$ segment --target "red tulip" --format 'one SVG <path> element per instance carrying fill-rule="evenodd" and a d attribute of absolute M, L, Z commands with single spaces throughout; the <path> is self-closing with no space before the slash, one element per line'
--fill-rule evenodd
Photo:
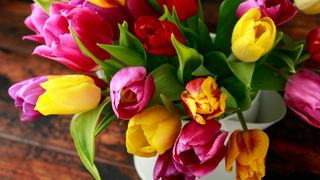
<path fill-rule="evenodd" d="M 179 30 L 175 24 L 167 21 L 159 21 L 157 18 L 146 16 L 139 18 L 135 23 L 134 29 L 137 36 L 142 42 L 146 51 L 150 53 L 151 54 L 163 56 L 175 56 L 176 52 L 174 47 L 171 41 L 171 37 L 172 33 L 173 33 L 176 39 L 183 44 L 187 43 L 186 42 L 182 34 Z"/>
<path fill-rule="evenodd" d="M 308 36 L 307 37 L 307 50 L 310 55 L 310 58 L 306 61 L 305 65 L 309 67 L 315 68 L 320 70 L 320 28 L 316 28 L 309 32 Z"/>

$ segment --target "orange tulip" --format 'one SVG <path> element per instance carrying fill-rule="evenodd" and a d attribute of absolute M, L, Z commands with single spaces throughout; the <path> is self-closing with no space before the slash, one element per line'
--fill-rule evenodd
<path fill-rule="evenodd" d="M 120 6 L 124 6 L 126 1 L 124 0 L 87 0 L 90 2 L 98 6 L 105 8 L 111 8 Z"/>
<path fill-rule="evenodd" d="M 255 130 L 243 131 L 237 130 L 233 132 L 230 138 L 228 145 L 228 149 L 225 160 L 226 161 L 225 166 L 227 172 L 231 172 L 233 167 L 234 161 L 236 161 L 236 180 L 256 180 L 260 179 L 265 176 L 265 159 L 267 152 L 269 144 L 269 139 L 266 133 L 257 129 L 253 129 Z"/>

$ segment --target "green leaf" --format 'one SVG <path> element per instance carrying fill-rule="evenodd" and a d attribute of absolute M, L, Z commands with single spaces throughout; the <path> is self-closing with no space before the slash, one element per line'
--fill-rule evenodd
<path fill-rule="evenodd" d="M 106 100 L 95 109 L 91 110 L 91 111 L 79 114 L 74 115 L 70 126 L 70 132 L 75 144 L 76 149 L 81 160 L 84 165 L 87 169 L 93 176 L 94 178 L 99 180 L 101 179 L 98 171 L 94 163 L 95 141 L 95 134 L 96 130 L 95 129 L 101 113 L 104 108 L 110 101 Z"/>
<path fill-rule="evenodd" d="M 209 33 L 209 31 L 206 25 L 203 20 L 199 19 L 198 20 L 198 33 L 200 37 L 200 41 L 199 43 L 201 46 L 201 51 L 199 51 L 203 54 L 205 54 L 207 53 L 213 49 L 213 43 Z"/>
<path fill-rule="evenodd" d="M 104 109 L 103 111 L 107 113 L 104 116 L 104 117 L 97 127 L 96 126 L 95 132 L 95 136 L 99 135 L 111 122 L 117 119 L 114 114 L 112 108 L 111 104 L 109 103 Z"/>
<path fill-rule="evenodd" d="M 185 88 L 184 87 L 179 81 L 176 76 L 177 72 L 177 70 L 172 65 L 168 64 L 164 64 L 157 68 L 149 74 L 153 77 L 153 78 L 155 85 L 155 91 L 152 99 L 150 103 L 152 104 L 157 103 L 161 103 L 161 98 L 160 96 L 161 94 L 171 101 L 175 101 L 180 99 L 180 96 L 182 92 Z"/>
<path fill-rule="evenodd" d="M 216 38 L 214 46 L 215 50 L 216 49 L 223 52 L 224 54 L 228 56 L 230 54 L 231 50 L 231 40 L 233 29 L 237 21 L 236 12 L 238 5 L 244 0 L 224 0 L 221 4 L 219 10 L 218 21 L 216 33 Z"/>
<path fill-rule="evenodd" d="M 227 113 L 231 113 L 237 110 L 238 109 L 238 105 L 237 101 L 228 90 L 223 87 L 221 87 L 221 91 L 227 94 L 226 109 L 228 110 L 225 110 L 229 112 Z"/>
<path fill-rule="evenodd" d="M 249 108 L 251 104 L 251 89 L 243 84 L 239 79 L 234 76 L 230 76 L 232 77 L 225 78 L 221 81 L 220 86 L 220 87 L 224 87 L 236 100 L 240 109 L 241 110 L 245 110 Z"/>
<path fill-rule="evenodd" d="M 218 76 L 218 79 L 222 79 L 233 74 L 229 66 L 227 58 L 222 52 L 217 51 L 213 51 L 205 55 L 204 56 L 204 64 L 207 69 L 214 74 Z"/>
<path fill-rule="evenodd" d="M 256 90 L 268 90 L 279 91 L 283 90 L 286 84 L 286 80 L 270 69 L 264 66 L 260 66 L 255 69 L 252 80 L 251 87 Z"/>
<path fill-rule="evenodd" d="M 98 44 L 98 46 L 110 53 L 112 56 L 127 66 L 145 66 L 145 58 L 139 53 L 129 48 L 116 45 L 100 44 Z"/>
<path fill-rule="evenodd" d="M 250 87 L 251 82 L 253 74 L 255 67 L 255 63 L 249 63 L 238 61 L 229 61 L 229 65 L 231 69 L 231 70 L 237 78 L 241 81 L 248 87 Z"/>
<path fill-rule="evenodd" d="M 123 24 L 121 25 L 119 24 L 118 26 L 120 31 L 120 35 L 119 42 L 120 46 L 126 47 L 141 54 L 144 60 L 145 59 L 146 61 L 146 53 L 144 48 L 142 44 L 138 38 L 131 33 L 130 33 L 128 29 L 128 25 L 127 22 L 123 22 Z"/>
<path fill-rule="evenodd" d="M 170 112 L 179 116 L 181 116 L 186 113 L 175 104 L 166 96 L 164 94 L 160 94 L 160 95 L 162 102 Z"/>
<path fill-rule="evenodd" d="M 206 76 L 210 76 L 216 79 L 216 76 L 209 71 L 205 66 L 201 64 L 197 69 L 192 72 L 192 75 L 195 76 L 199 77 Z"/>
<path fill-rule="evenodd" d="M 57 3 L 56 2 L 56 0 L 34 0 L 34 2 L 38 4 L 47 14 L 50 14 L 50 8 L 51 4 Z"/>
<path fill-rule="evenodd" d="M 187 47 L 182 44 L 177 40 L 175 39 L 173 35 L 172 35 L 171 39 L 174 46 L 176 50 L 179 60 L 178 78 L 182 83 L 190 81 L 192 78 L 192 74 L 203 62 L 202 56 L 198 53 L 195 49 Z"/>

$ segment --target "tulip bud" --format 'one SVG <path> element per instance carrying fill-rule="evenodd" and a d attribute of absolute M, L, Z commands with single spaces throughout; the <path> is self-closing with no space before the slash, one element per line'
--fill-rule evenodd
<path fill-rule="evenodd" d="M 288 81 L 286 85 L 285 92 L 284 100 L 288 107 L 292 110 L 301 118 L 306 122 L 313 126 L 320 128 L 320 90 L 319 92 L 320 86 L 320 76 L 312 71 L 306 70 L 302 70 L 293 75 Z"/>
<path fill-rule="evenodd" d="M 320 28 L 316 28 L 309 32 L 309 33 L 306 40 L 307 44 L 307 50 L 310 55 L 310 57 L 305 63 L 306 66 L 316 69 L 319 69 L 320 71 Z"/>
<path fill-rule="evenodd" d="M 320 0 L 294 0 L 294 2 L 297 8 L 301 11 L 306 14 L 316 14 L 320 13 Z"/>
<path fill-rule="evenodd" d="M 228 150 L 225 159 L 225 163 L 226 171 L 231 172 L 233 167 L 234 161 L 236 161 L 236 179 L 240 180 L 257 179 L 261 179 L 265 174 L 265 157 L 266 157 L 269 144 L 269 139 L 267 135 L 262 131 L 257 129 L 253 129 L 255 130 L 243 131 L 237 130 L 233 132 L 230 138 L 228 145 Z"/>
<path fill-rule="evenodd" d="M 174 7 L 176 11 L 179 19 L 180 21 L 184 21 L 193 16 L 197 14 L 199 10 L 198 4 L 198 0 L 157 0 L 158 3 L 163 10 L 163 6 L 166 5 L 170 11 L 171 13 L 173 10 Z"/>
<path fill-rule="evenodd" d="M 226 102 L 227 97 L 226 93 L 221 92 L 218 87 L 215 81 L 211 76 L 206 78 L 198 78 L 191 81 L 187 83 L 186 87 L 186 91 L 181 94 L 181 99 L 190 117 L 197 122 L 201 124 L 205 124 L 209 120 L 213 120 L 221 115 L 225 112 Z"/>
<path fill-rule="evenodd" d="M 40 95 L 35 107 L 35 110 L 39 111 L 42 115 L 63 114 L 75 114 L 89 111 L 95 108 L 99 104 L 101 96 L 101 90 L 94 84 L 94 80 L 87 76 L 83 75 L 66 75 L 62 76 L 48 76 L 48 81 L 40 84 L 40 86 L 46 90 L 42 95 Z"/>
<path fill-rule="evenodd" d="M 157 154 L 163 154 L 167 150 L 173 147 L 175 141 L 180 131 L 181 125 L 181 121 L 179 116 L 173 114 L 169 111 L 163 106 L 157 105 L 153 106 L 145 109 L 140 113 L 131 118 L 129 122 L 128 127 L 126 134 L 126 145 L 128 153 L 143 157 L 151 157 Z"/>
<path fill-rule="evenodd" d="M 254 62 L 271 50 L 276 36 L 276 28 L 274 22 L 269 17 L 265 17 L 261 18 L 261 14 L 259 10 L 255 8 L 253 8 L 243 15 L 238 21 L 235 26 L 233 30 L 232 39 L 232 51 L 235 56 L 241 61 L 246 62 Z"/>

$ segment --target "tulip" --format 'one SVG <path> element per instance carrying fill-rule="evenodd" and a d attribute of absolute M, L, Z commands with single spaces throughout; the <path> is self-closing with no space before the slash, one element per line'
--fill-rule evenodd
<path fill-rule="evenodd" d="M 100 88 L 95 85 L 93 79 L 87 76 L 83 75 L 66 75 L 62 76 L 48 76 L 48 81 L 40 84 L 40 86 L 46 91 L 40 95 L 36 104 L 35 109 L 44 115 L 63 114 L 74 114 L 86 112 L 91 110 L 95 108 L 99 104 L 101 96 L 101 92 Z"/>
<path fill-rule="evenodd" d="M 179 135 L 173 148 L 173 159 L 185 169 L 178 169 L 184 172 L 189 176 L 195 176 L 200 177 L 204 176 L 213 171 L 224 157 L 226 152 L 226 148 L 224 142 L 227 137 L 228 133 L 220 130 L 221 126 L 220 122 L 214 121 L 208 121 L 206 124 L 202 125 L 192 121 L 185 125 Z"/>
<path fill-rule="evenodd" d="M 157 154 L 162 154 L 166 151 L 172 147 L 180 131 L 181 126 L 181 122 L 180 117 L 172 113 L 163 106 L 159 105 L 155 105 L 148 108 L 144 109 L 141 113 L 137 114 L 129 120 L 128 128 L 126 134 L 126 145 L 128 153 L 143 157 L 151 157 Z"/>
<path fill-rule="evenodd" d="M 33 110 L 35 106 L 39 96 L 45 92 L 45 90 L 39 85 L 42 83 L 48 81 L 47 77 L 41 76 L 22 81 L 11 86 L 8 91 L 9 95 L 15 100 L 15 104 L 16 108 L 20 109 L 23 111 L 20 117 L 21 121 L 29 121 L 34 120 L 42 116 L 43 115 L 36 110 Z"/>
<path fill-rule="evenodd" d="M 301 118 L 306 122 L 315 127 L 320 128 L 320 90 L 319 92 L 320 86 L 320 76 L 312 71 L 306 70 L 301 70 L 292 76 L 288 81 L 286 85 L 285 90 L 284 100 L 288 107 L 292 110 Z"/>
<path fill-rule="evenodd" d="M 146 76 L 147 74 L 145 67 L 128 67 L 122 69 L 115 74 L 112 79 L 110 83 L 110 97 L 113 110 L 116 116 L 121 119 L 128 120 L 138 113 L 141 112 L 148 103 L 152 97 L 154 92 L 155 88 L 154 82 L 152 76 Z"/>
<path fill-rule="evenodd" d="M 232 46 L 231 48 L 234 55 L 240 60 L 244 62 L 254 62 L 271 50 L 272 47 L 275 40 L 276 34 L 276 28 L 274 22 L 269 17 L 265 17 L 261 18 L 261 14 L 259 10 L 255 8 L 253 8 L 243 15 L 238 21 L 235 26 L 233 30 L 232 39 Z"/>
<path fill-rule="evenodd" d="M 191 17 L 196 15 L 197 14 L 199 10 L 198 1 L 196 0 L 157 0 L 158 3 L 163 10 L 163 6 L 166 5 L 170 11 L 171 12 L 173 11 L 173 7 L 174 7 L 176 11 L 180 21 L 184 21 Z"/>
<path fill-rule="evenodd" d="M 175 24 L 167 21 L 159 21 L 157 18 L 146 16 L 139 18 L 135 23 L 134 29 L 137 36 L 142 42 L 145 49 L 151 54 L 162 56 L 175 56 L 176 52 L 171 40 L 171 35 L 174 34 L 175 38 L 180 42 L 183 44 L 187 44 L 182 34 L 179 30 Z"/>
<path fill-rule="evenodd" d="M 269 144 L 269 139 L 267 135 L 262 131 L 257 129 L 253 129 L 255 130 L 243 131 L 237 130 L 233 132 L 230 138 L 228 145 L 228 150 L 225 159 L 225 163 L 226 171 L 231 173 L 233 166 L 235 160 L 236 162 L 236 179 L 243 180 L 249 180 L 253 179 L 258 180 L 265 176 L 265 157 L 266 157 Z"/>
<path fill-rule="evenodd" d="M 191 81 L 187 83 L 186 87 L 186 91 L 181 94 L 181 100 L 189 115 L 192 119 L 201 124 L 205 124 L 209 120 L 213 120 L 223 114 L 225 111 L 227 95 L 219 90 L 218 86 L 215 81 L 211 76 L 206 78 L 198 78 Z"/>
<path fill-rule="evenodd" d="M 136 20 L 141 17 L 144 16 L 150 16 L 158 18 L 159 17 L 159 13 L 147 2 L 149 1 L 143 0 L 128 0 L 127 3 L 128 8 L 130 12 L 134 18 Z"/>
<path fill-rule="evenodd" d="M 320 0 L 294 0 L 294 2 L 297 8 L 301 11 L 306 14 L 316 14 L 320 13 Z"/>
<path fill-rule="evenodd" d="M 157 160 L 155 164 L 153 175 L 154 178 L 152 179 L 157 180 L 161 179 L 164 180 L 172 180 L 176 179 L 193 180 L 195 179 L 195 176 L 188 176 L 185 171 L 179 171 L 179 169 L 183 169 L 183 167 L 174 161 L 172 157 L 172 149 L 170 149 L 163 154 L 158 156 Z M 180 168 L 175 168 L 178 167 Z"/>
<path fill-rule="evenodd" d="M 51 5 L 50 15 L 48 17 L 39 9 L 38 5 L 32 5 L 35 7 L 29 19 L 34 16 L 33 21 L 26 20 L 26 25 L 31 29 L 37 25 L 40 30 L 36 31 L 37 34 L 41 33 L 44 40 L 45 44 L 39 46 L 34 50 L 34 54 L 54 60 L 63 64 L 74 70 L 88 72 L 97 70 L 98 66 L 94 61 L 87 57 L 81 52 L 69 31 L 70 26 L 76 33 L 85 46 L 97 57 L 102 60 L 110 58 L 110 55 L 95 44 L 99 43 L 110 44 L 112 41 L 113 33 L 110 24 L 104 20 L 97 14 L 89 10 L 66 3 L 61 4 L 55 4 Z M 42 20 L 47 18 L 42 28 L 40 26 L 35 19 L 38 18 Z M 34 40 L 29 35 L 24 38 Z M 94 26 L 94 32 L 92 29 Z M 41 40 L 37 41 L 41 43 Z"/>
<path fill-rule="evenodd" d="M 237 12 L 237 17 L 239 18 L 249 10 L 252 8 L 257 8 L 261 11 L 262 17 L 269 17 L 274 21 L 277 26 L 279 26 L 283 24 L 291 19 L 296 15 L 298 11 L 290 0 L 245 0 L 245 1 L 241 3 L 238 7 Z"/>
<path fill-rule="evenodd" d="M 306 61 L 305 65 L 312 68 L 320 70 L 320 28 L 316 28 L 309 32 L 306 40 L 307 44 L 307 50 L 310 55 L 310 58 Z"/>

